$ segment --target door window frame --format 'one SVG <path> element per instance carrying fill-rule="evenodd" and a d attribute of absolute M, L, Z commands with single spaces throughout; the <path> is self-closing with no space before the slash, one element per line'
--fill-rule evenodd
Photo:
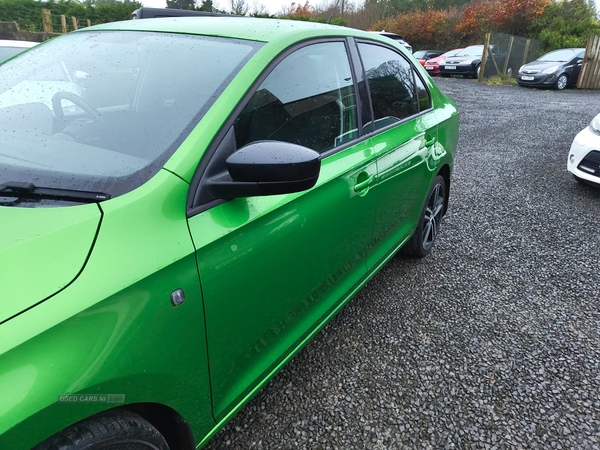
<path fill-rule="evenodd" d="M 206 201 L 200 201 L 206 180 L 205 174 L 207 170 L 219 155 L 231 149 L 231 139 L 227 137 L 232 132 L 233 125 L 252 97 L 265 80 L 282 61 L 294 52 L 311 45 L 336 42 L 344 44 L 348 61 L 353 78 L 353 85 L 356 101 L 358 127 L 358 136 L 322 153 L 321 159 L 326 158 L 349 147 L 353 146 L 368 138 L 369 134 L 363 130 L 363 107 L 359 93 L 359 77 L 363 82 L 362 87 L 363 93 L 366 87 L 366 83 L 362 61 L 354 59 L 359 56 L 356 48 L 356 54 L 352 52 L 353 38 L 345 37 L 331 37 L 306 40 L 289 47 L 272 60 L 255 81 L 239 103 L 235 107 L 218 132 L 204 154 L 192 178 L 186 202 L 187 217 L 190 218 L 205 211 L 228 201 L 227 199 L 214 199 Z M 369 102 L 369 106 L 372 118 L 372 107 Z"/>
<path fill-rule="evenodd" d="M 355 39 L 356 47 L 365 82 L 367 86 L 369 102 L 369 107 L 371 111 L 371 117 L 375 117 L 373 109 L 373 105 L 371 95 L 371 91 L 366 73 L 365 66 L 362 60 L 362 56 L 358 45 L 361 44 L 375 45 L 390 50 L 400 58 L 403 58 L 412 69 L 413 79 L 413 84 L 415 88 L 414 92 L 417 102 L 419 111 L 415 114 L 403 118 L 399 121 L 381 128 L 371 130 L 366 135 L 371 136 L 381 133 L 412 120 L 433 110 L 433 100 L 428 85 L 423 78 L 418 72 L 416 65 L 410 61 L 397 49 L 389 45 L 376 41 L 372 41 L 364 39 Z M 416 89 L 416 84 L 415 77 L 418 77 L 425 89 L 430 100 L 428 109 L 421 110 L 421 106 L 418 97 L 418 93 Z"/>

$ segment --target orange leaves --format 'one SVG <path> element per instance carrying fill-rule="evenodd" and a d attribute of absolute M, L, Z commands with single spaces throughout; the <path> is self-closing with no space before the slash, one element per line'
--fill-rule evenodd
<path fill-rule="evenodd" d="M 480 36 L 489 31 L 500 31 L 512 34 L 522 35 L 526 34 L 536 16 L 542 14 L 545 9 L 552 0 L 473 0 L 469 6 L 464 10 L 462 20 L 455 30 L 465 38 Z"/>
<path fill-rule="evenodd" d="M 303 4 L 292 2 L 289 11 L 286 16 L 291 18 L 298 17 L 310 17 L 315 15 L 315 11 L 313 6 L 311 6 L 308 0 Z"/>

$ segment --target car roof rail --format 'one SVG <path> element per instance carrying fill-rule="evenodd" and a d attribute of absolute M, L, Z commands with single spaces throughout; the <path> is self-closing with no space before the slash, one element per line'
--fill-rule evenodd
<path fill-rule="evenodd" d="M 153 18 L 174 17 L 203 16 L 205 17 L 210 16 L 227 16 L 231 17 L 233 15 L 229 14 L 217 13 L 205 11 L 186 10 L 180 9 L 160 8 L 142 7 L 132 12 L 129 18 L 134 20 L 137 19 Z"/>

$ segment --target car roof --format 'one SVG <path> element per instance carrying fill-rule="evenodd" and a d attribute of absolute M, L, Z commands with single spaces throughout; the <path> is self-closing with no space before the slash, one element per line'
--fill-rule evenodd
<path fill-rule="evenodd" d="M 38 44 L 38 42 L 25 41 L 19 40 L 0 40 L 0 47 L 8 47 L 25 48 L 29 48 L 33 46 Z"/>
<path fill-rule="evenodd" d="M 258 41 L 263 42 L 269 42 L 292 37 L 296 39 L 308 38 L 316 36 L 350 36 L 367 38 L 386 43 L 390 42 L 387 38 L 351 28 L 301 21 L 254 18 L 234 16 L 222 17 L 224 16 L 214 17 L 186 17 L 152 18 L 140 20 L 132 20 L 108 23 L 80 29 L 76 33 L 89 31 L 104 30 L 151 31 L 157 32 L 190 34 Z"/>

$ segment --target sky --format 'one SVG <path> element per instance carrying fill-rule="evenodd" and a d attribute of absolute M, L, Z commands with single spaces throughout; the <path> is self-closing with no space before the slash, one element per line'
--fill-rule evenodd
<path fill-rule="evenodd" d="M 251 9 L 255 2 L 259 5 L 263 5 L 266 6 L 271 14 L 276 14 L 280 12 L 284 6 L 287 7 L 294 1 L 302 4 L 306 0 L 247 0 L 247 3 L 250 5 Z M 166 0 L 139 0 L 144 6 L 151 7 L 166 7 Z M 218 8 L 224 10 L 229 10 L 229 0 L 213 0 L 213 4 Z M 308 0 L 312 4 L 319 4 L 324 3 L 324 0 Z M 594 0 L 596 4 L 596 8 L 600 11 L 600 0 Z"/>

